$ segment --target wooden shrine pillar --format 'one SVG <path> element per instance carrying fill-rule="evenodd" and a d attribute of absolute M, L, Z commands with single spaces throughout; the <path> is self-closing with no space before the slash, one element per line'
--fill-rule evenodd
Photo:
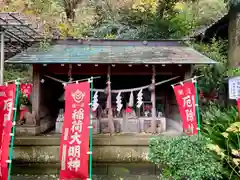
<path fill-rule="evenodd" d="M 39 64 L 33 64 L 33 87 L 32 94 L 33 92 L 32 99 L 32 112 L 35 116 L 35 124 L 36 126 L 40 126 L 40 104 L 41 96 L 40 98 L 41 92 L 41 80 L 42 70 L 42 66 Z"/>
<path fill-rule="evenodd" d="M 151 94 L 152 110 L 152 114 L 151 127 L 151 131 L 152 133 L 156 133 L 156 117 L 157 119 L 156 114 L 156 100 L 155 85 L 155 80 L 156 72 L 154 64 L 152 67 L 152 79 L 151 90 Z"/>
<path fill-rule="evenodd" d="M 111 96 L 112 98 L 111 91 L 111 67 L 112 66 L 108 65 L 107 81 L 107 90 L 108 90 L 107 94 L 108 96 L 107 100 L 108 116 L 108 125 L 110 133 L 114 133 L 115 131 L 113 119 L 112 105 L 112 101 Z"/>
<path fill-rule="evenodd" d="M 4 64 L 5 60 L 4 59 L 5 55 L 4 50 L 5 52 L 5 41 L 4 43 L 5 34 L 3 30 L 1 32 L 1 28 L 0 31 L 0 38 L 1 36 L 0 41 L 0 84 L 3 85 L 4 83 Z"/>

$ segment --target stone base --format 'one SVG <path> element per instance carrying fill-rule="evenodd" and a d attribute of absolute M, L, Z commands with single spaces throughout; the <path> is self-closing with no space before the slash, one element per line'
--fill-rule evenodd
<path fill-rule="evenodd" d="M 104 135 L 93 135 L 93 161 L 96 162 L 148 162 L 147 154 L 148 152 L 148 141 L 151 136 L 125 135 L 118 135 L 114 136 Z M 60 151 L 60 135 L 44 135 L 42 136 L 34 136 L 16 137 L 14 146 L 14 150 L 13 159 L 21 162 L 30 163 L 59 163 L 60 161 L 59 157 Z"/>
<path fill-rule="evenodd" d="M 20 126 L 16 126 L 16 130 L 15 133 L 17 136 L 28 135 L 37 135 L 41 133 L 40 130 L 40 126 L 32 126 L 22 125 Z"/>
<path fill-rule="evenodd" d="M 92 179 L 95 180 L 159 180 L 159 178 L 158 176 L 150 175 L 115 175 L 97 175 L 93 174 Z M 38 179 L 43 180 L 54 180 L 59 179 L 59 176 L 55 174 L 49 175 L 31 175 L 19 174 L 15 176 L 11 176 L 11 180 L 34 180 Z M 26 173 L 29 174 L 29 173 L 30 172 Z"/>
<path fill-rule="evenodd" d="M 136 135 L 138 134 L 120 135 L 121 134 L 112 136 L 108 135 L 93 135 L 93 161 L 101 163 L 108 162 L 120 163 L 141 162 L 148 162 L 149 138 L 154 137 L 151 135 Z M 60 161 L 59 157 L 60 151 L 60 135 L 52 135 L 48 134 L 50 135 L 34 136 L 16 137 L 14 146 L 14 150 L 13 159 L 20 162 L 31 163 L 59 163 Z M 175 137 L 180 134 L 174 134 Z M 168 136 L 172 136 L 169 133 Z"/>
<path fill-rule="evenodd" d="M 16 126 L 16 130 L 15 134 L 18 136 L 33 135 L 37 135 L 41 133 L 43 133 L 50 129 L 54 127 L 54 125 L 53 121 L 46 119 L 47 120 L 43 119 L 44 120 L 41 120 L 40 126 L 23 125 L 18 125 Z"/>
<path fill-rule="evenodd" d="M 126 180 L 143 180 L 145 176 L 146 178 L 144 179 L 149 180 L 158 180 L 157 176 L 161 175 L 160 174 L 160 168 L 157 168 L 155 164 L 149 163 L 93 163 L 93 175 L 97 177 L 102 177 L 100 178 L 92 178 L 95 180 L 95 179 L 100 180 L 109 180 L 107 179 L 115 180 L 119 180 L 124 178 Z M 13 162 L 13 166 L 12 173 L 13 175 L 18 174 L 25 174 L 44 175 L 58 175 L 60 170 L 60 165 L 59 163 L 51 164 L 35 163 L 31 164 L 24 164 L 16 162 Z M 55 176 L 54 180 L 58 178 Z M 137 177 L 141 175 L 141 178 Z"/>

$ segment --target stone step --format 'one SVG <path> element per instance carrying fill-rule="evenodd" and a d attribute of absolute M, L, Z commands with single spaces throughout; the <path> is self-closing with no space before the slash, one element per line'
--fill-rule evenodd
<path fill-rule="evenodd" d="M 93 180 L 159 180 L 159 177 L 151 175 L 131 175 L 119 176 L 111 176 L 97 175 L 99 176 L 93 175 Z M 24 174 L 26 175 L 19 175 L 13 176 L 12 175 L 11 180 L 59 180 L 58 175 L 30 175 Z"/>
<path fill-rule="evenodd" d="M 133 177 L 140 176 L 146 176 L 150 175 L 152 176 L 156 176 L 160 175 L 160 169 L 158 168 L 154 165 L 150 163 L 93 163 L 93 174 L 94 174 L 98 176 L 135 176 Z M 40 175 L 38 176 L 45 175 L 59 174 L 60 166 L 61 165 L 57 163 L 55 164 L 47 164 L 39 163 L 29 164 L 25 164 L 13 162 L 12 174 L 14 175 L 21 174 Z"/>

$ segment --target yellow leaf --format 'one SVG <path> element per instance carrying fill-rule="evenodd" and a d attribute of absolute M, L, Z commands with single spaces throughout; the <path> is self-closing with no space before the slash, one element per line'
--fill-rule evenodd
<path fill-rule="evenodd" d="M 233 161 L 236 166 L 239 166 L 240 160 L 240 159 L 234 158 L 233 157 Z"/>
<path fill-rule="evenodd" d="M 236 122 L 232 124 L 231 124 L 229 128 L 228 127 L 226 131 L 229 132 L 237 132 L 235 133 L 240 132 L 240 122 Z"/>
<path fill-rule="evenodd" d="M 232 149 L 232 154 L 236 156 L 239 156 L 240 154 L 240 150 Z"/>
<path fill-rule="evenodd" d="M 217 145 L 213 144 L 209 144 L 208 143 L 207 148 L 215 152 L 222 158 L 224 158 L 225 155 L 221 148 Z"/>
<path fill-rule="evenodd" d="M 229 134 L 227 132 L 223 132 L 222 134 L 225 138 L 229 138 L 228 137 Z"/>

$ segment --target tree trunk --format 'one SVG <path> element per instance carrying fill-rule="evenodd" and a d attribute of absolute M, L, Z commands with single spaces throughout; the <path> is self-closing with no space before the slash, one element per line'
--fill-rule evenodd
<path fill-rule="evenodd" d="M 239 61 L 240 53 L 240 13 L 234 11 L 230 13 L 229 27 L 228 32 L 229 48 L 228 55 L 229 65 L 232 67 L 239 67 L 240 65 L 240 59 Z"/>
<path fill-rule="evenodd" d="M 163 18 L 163 17 L 165 6 L 163 2 L 162 4 L 162 0 L 158 0 L 157 9 L 157 14 L 158 18 L 161 18 L 159 19 Z"/>
<path fill-rule="evenodd" d="M 79 4 L 83 1 L 81 0 L 64 0 L 64 7 L 67 19 L 72 22 L 76 21 L 75 20 L 75 14 L 76 16 L 75 11 L 76 9 L 78 4 Z"/>

